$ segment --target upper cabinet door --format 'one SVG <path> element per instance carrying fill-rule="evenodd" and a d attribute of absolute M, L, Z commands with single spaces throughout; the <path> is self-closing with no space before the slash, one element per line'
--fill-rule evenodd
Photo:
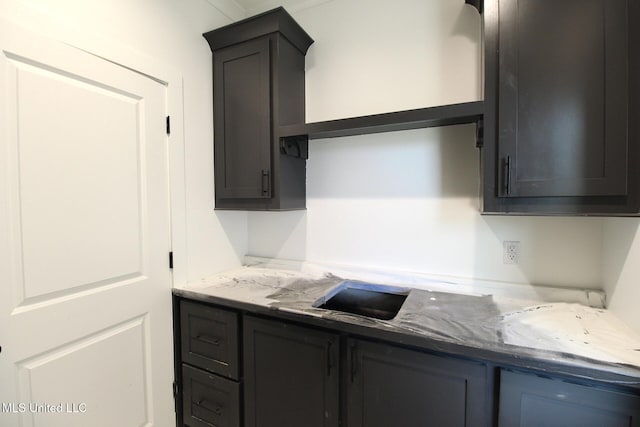
<path fill-rule="evenodd" d="M 215 142 L 216 194 L 217 198 L 239 199 L 271 197 L 271 143 L 270 60 L 270 42 L 267 36 L 231 46 L 215 52 L 214 59 L 214 88 Z"/>
<path fill-rule="evenodd" d="M 498 77 L 498 179 L 498 197 L 627 196 L 628 114 L 628 22 L 627 0 L 499 0 Z"/>

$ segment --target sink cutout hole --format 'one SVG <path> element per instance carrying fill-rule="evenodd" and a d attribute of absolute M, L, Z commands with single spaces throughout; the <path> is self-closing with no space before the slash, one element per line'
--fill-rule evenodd
<path fill-rule="evenodd" d="M 409 294 L 410 290 L 405 288 L 399 288 L 390 286 L 370 284 L 361 282 L 344 282 L 314 304 L 314 307 L 356 314 L 383 320 L 390 320 L 395 317 Z"/>

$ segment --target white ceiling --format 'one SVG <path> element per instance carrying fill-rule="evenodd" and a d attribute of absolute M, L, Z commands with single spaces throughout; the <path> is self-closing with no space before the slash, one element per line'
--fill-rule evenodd
<path fill-rule="evenodd" d="M 282 5 L 288 12 L 292 13 L 318 5 L 333 0 L 232 0 L 240 7 L 246 11 L 246 15 L 250 16 Z"/>
<path fill-rule="evenodd" d="M 269 2 L 272 2 L 269 0 L 235 0 L 238 5 L 239 5 L 246 10 L 255 9 L 256 9 L 260 8 L 262 4 Z"/>
<path fill-rule="evenodd" d="M 313 7 L 334 0 L 205 0 L 210 4 L 217 9 L 223 14 L 233 21 L 237 21 L 248 17 L 277 7 L 282 6 L 289 12 L 293 14 L 299 11 Z"/>

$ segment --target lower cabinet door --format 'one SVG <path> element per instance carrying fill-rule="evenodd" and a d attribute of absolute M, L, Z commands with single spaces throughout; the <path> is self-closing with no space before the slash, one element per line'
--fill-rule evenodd
<path fill-rule="evenodd" d="M 516 426 L 527 427 L 640 427 L 640 396 L 628 394 L 610 390 L 573 384 L 558 380 L 543 378 L 530 374 L 502 371 L 500 385 L 499 426 L 504 427 Z"/>
<path fill-rule="evenodd" d="M 245 427 L 337 427 L 339 422 L 338 404 L 339 380 L 339 343 L 337 335 L 304 327 L 297 326 L 278 321 L 272 321 L 246 316 L 244 320 L 244 367 Z"/>
<path fill-rule="evenodd" d="M 183 420 L 185 426 L 194 427 L 240 427 L 240 388 L 239 383 L 183 364 L 182 370 L 183 392 Z"/>
<path fill-rule="evenodd" d="M 482 364 L 441 357 L 372 342 L 350 339 L 348 347 L 348 402 L 347 415 L 349 427 L 421 427 L 430 426 L 445 427 L 488 426 L 490 422 L 486 383 L 486 366 Z"/>

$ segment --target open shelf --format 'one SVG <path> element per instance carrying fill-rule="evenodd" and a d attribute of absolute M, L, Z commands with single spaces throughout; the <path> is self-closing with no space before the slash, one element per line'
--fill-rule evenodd
<path fill-rule="evenodd" d="M 484 116 L 484 101 L 472 102 L 387 113 L 343 119 L 286 126 L 280 126 L 279 131 L 279 137 L 284 138 L 306 135 L 310 139 L 317 139 L 358 135 L 452 125 L 476 123 Z"/>

